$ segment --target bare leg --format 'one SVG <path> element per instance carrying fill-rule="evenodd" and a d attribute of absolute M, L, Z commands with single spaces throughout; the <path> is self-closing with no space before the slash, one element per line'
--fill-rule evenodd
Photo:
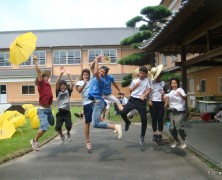
<path fill-rule="evenodd" d="M 37 133 L 36 137 L 34 139 L 35 142 L 38 142 L 39 138 L 47 131 L 45 130 L 39 130 Z"/>
<path fill-rule="evenodd" d="M 85 136 L 86 142 L 90 142 L 89 135 L 89 131 L 90 123 L 85 123 Z"/>
<path fill-rule="evenodd" d="M 121 103 L 118 103 L 117 106 L 120 112 L 121 111 L 123 110 L 123 107 Z"/>

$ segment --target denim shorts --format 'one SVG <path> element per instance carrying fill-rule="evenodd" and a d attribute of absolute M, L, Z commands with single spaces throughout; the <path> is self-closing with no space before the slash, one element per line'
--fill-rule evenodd
<path fill-rule="evenodd" d="M 108 127 L 108 123 L 104 122 L 101 122 L 100 119 L 101 114 L 105 106 L 104 101 L 105 100 L 99 100 L 96 102 L 94 102 L 93 109 L 92 119 L 92 123 L 94 128 L 100 128 L 107 129 Z"/>
<path fill-rule="evenodd" d="M 54 117 L 53 117 L 51 108 L 46 108 L 48 109 L 39 109 L 37 110 L 37 114 L 40 120 L 40 128 L 38 129 L 43 130 L 48 130 L 50 124 L 51 125 L 53 126 L 54 124 Z"/>
<path fill-rule="evenodd" d="M 83 107 L 85 119 L 85 123 L 87 124 L 92 122 L 92 118 L 93 108 L 93 103 L 90 103 L 83 106 Z"/>

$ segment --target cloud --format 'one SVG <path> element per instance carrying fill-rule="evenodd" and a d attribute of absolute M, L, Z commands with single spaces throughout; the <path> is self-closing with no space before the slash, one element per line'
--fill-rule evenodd
<path fill-rule="evenodd" d="M 106 27 L 125 27 L 125 24 L 127 21 L 135 16 L 140 15 L 140 10 L 146 6 L 157 5 L 160 3 L 160 0 L 153 2 L 153 0 L 86 0 L 24 0 L 16 1 L 12 0 L 8 0 L 6 4 L 1 4 L 0 11 L 0 16 L 5 18 L 1 19 L 0 25 L 1 29 L 0 30 L 42 29 L 48 29 L 77 28 L 83 28 Z M 13 3 L 13 9 L 12 6 L 12 1 Z"/>

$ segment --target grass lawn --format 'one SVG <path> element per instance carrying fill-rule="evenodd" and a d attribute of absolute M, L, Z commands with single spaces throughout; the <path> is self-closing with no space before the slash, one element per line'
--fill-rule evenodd
<path fill-rule="evenodd" d="M 2 163 L 15 157 L 30 151 L 32 150 L 29 141 L 34 138 L 37 132 L 37 129 L 32 129 L 31 127 L 29 118 L 26 118 L 27 123 L 22 127 L 20 128 L 23 133 L 22 133 L 18 130 L 14 133 L 12 137 L 9 139 L 0 140 L 0 163 Z M 54 128 L 55 127 L 50 126 L 49 130 L 40 138 L 39 144 L 41 145 L 45 143 L 57 135 L 57 133 Z M 110 111 L 110 121 L 123 123 L 123 121 L 120 115 L 114 115 L 114 110 L 113 106 L 111 106 Z M 74 112 L 81 112 L 82 108 L 83 107 L 77 106 L 72 106 L 71 108 L 72 120 L 74 124 L 77 119 L 74 115 Z M 132 118 L 132 122 L 140 122 L 139 117 L 139 115 L 135 115 L 133 119 Z M 53 111 L 56 113 L 57 111 L 57 106 L 53 107 Z"/>

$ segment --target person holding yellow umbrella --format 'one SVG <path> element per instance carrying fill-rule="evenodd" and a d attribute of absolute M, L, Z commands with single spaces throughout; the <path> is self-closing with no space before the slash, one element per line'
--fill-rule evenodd
<path fill-rule="evenodd" d="M 53 96 L 51 88 L 51 86 L 49 83 L 49 79 L 51 75 L 51 72 L 47 70 L 42 72 L 41 71 L 38 65 L 37 58 L 35 55 L 33 59 L 35 64 L 37 75 L 37 77 L 35 83 L 37 87 L 38 85 L 39 99 L 39 107 L 37 111 L 38 116 L 40 120 L 40 127 L 34 139 L 31 139 L 30 142 L 32 146 L 32 149 L 37 151 L 39 150 L 38 145 L 38 141 L 41 136 L 48 130 L 49 126 L 49 124 L 53 126 L 54 124 L 54 119 L 50 105 L 52 104 L 53 100 Z"/>

